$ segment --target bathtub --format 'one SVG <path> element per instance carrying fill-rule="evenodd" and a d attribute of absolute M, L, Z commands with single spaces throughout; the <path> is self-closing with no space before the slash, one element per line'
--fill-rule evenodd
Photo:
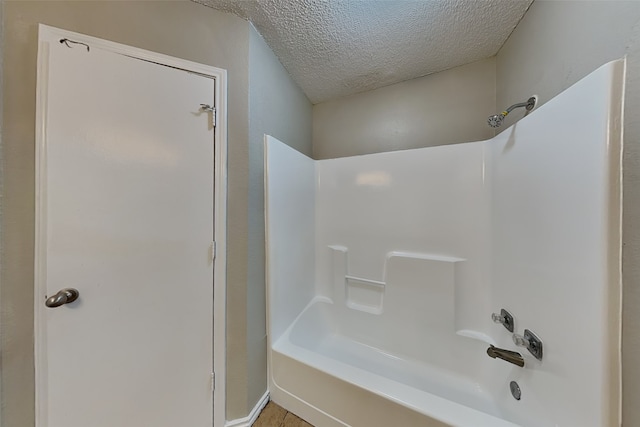
<path fill-rule="evenodd" d="M 265 137 L 265 158 L 268 375 L 270 399 L 316 426 L 535 427 L 611 427 L 620 425 L 621 171 L 623 60 L 608 63 L 491 140 L 337 159 L 314 161 L 271 137 Z M 544 350 L 542 359 L 514 343 L 513 336 L 531 330 L 542 340 Z M 487 356 L 490 345 L 520 353 L 525 367 Z M 516 317 L 513 334 L 491 317 L 505 308 Z"/>
<path fill-rule="evenodd" d="M 286 333 L 273 345 L 272 364 L 276 400 L 284 390 L 289 390 L 288 400 L 294 395 L 306 402 L 315 402 L 314 408 L 320 413 L 323 407 L 332 408 L 333 417 L 323 412 L 331 421 L 319 416 L 312 416 L 320 426 L 337 425 L 389 426 L 393 425 L 479 427 L 514 427 L 519 425 L 505 420 L 491 393 L 482 386 L 482 375 L 468 376 L 395 353 L 387 349 L 374 347 L 364 343 L 340 330 L 332 301 L 317 297 L 305 309 Z M 452 355 L 459 364 L 469 363 L 464 354 Z M 481 356 L 487 346 L 479 345 L 475 356 Z M 389 402 L 379 407 L 381 398 Z M 347 392 L 336 391 L 336 384 Z M 345 413 L 338 413 L 341 406 Z"/>

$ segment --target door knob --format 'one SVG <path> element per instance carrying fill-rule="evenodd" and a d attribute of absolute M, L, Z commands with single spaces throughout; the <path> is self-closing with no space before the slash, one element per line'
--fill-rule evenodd
<path fill-rule="evenodd" d="M 50 308 L 55 308 L 74 301 L 79 297 L 79 291 L 75 289 L 71 288 L 67 288 L 61 290 L 54 295 L 46 299 L 45 305 Z"/>

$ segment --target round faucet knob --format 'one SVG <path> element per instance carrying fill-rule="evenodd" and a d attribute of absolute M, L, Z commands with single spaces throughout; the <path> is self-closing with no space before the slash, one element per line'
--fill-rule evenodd
<path fill-rule="evenodd" d="M 492 313 L 491 316 L 492 320 L 496 323 L 504 324 L 506 320 L 505 321 L 505 317 L 500 314 L 496 313 Z"/>
<path fill-rule="evenodd" d="M 530 347 L 530 342 L 527 338 L 522 335 L 517 334 L 513 334 L 512 338 L 515 345 L 519 347 L 523 347 L 528 348 Z"/>
<path fill-rule="evenodd" d="M 491 313 L 491 317 L 494 323 L 502 324 L 509 332 L 514 332 L 514 323 L 515 323 L 513 315 L 506 310 L 505 309 L 501 309 L 500 313 Z"/>

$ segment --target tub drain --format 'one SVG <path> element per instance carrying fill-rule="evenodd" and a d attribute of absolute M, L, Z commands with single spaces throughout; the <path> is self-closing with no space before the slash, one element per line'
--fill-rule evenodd
<path fill-rule="evenodd" d="M 520 400 L 521 398 L 521 390 L 519 386 L 515 381 L 511 381 L 510 386 L 511 393 L 513 397 L 517 400 Z"/>

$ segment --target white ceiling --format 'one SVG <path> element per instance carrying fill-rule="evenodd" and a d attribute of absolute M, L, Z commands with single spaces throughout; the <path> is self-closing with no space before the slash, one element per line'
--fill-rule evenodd
<path fill-rule="evenodd" d="M 234 13 L 252 22 L 299 86 L 314 104 L 320 102 L 380 87 L 455 67 L 495 55 L 534 0 L 254 0 L 196 0 L 213 8 Z"/>

